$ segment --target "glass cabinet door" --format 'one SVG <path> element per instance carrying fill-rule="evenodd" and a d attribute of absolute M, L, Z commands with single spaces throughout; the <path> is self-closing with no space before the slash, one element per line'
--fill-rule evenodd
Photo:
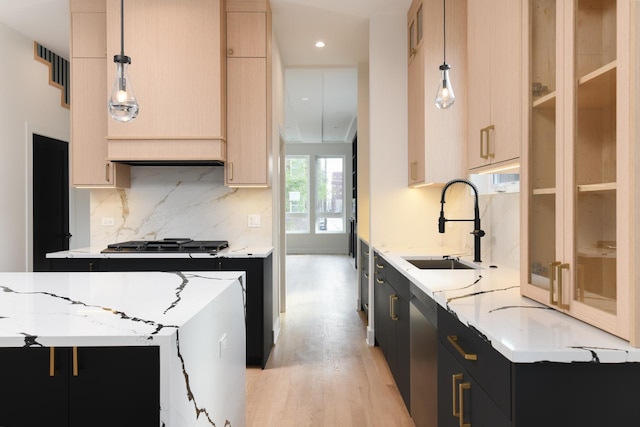
<path fill-rule="evenodd" d="M 573 301 L 616 315 L 617 288 L 616 283 L 616 188 L 617 173 L 616 156 L 616 74 L 617 70 L 616 51 L 616 31 L 617 25 L 616 0 L 578 0 L 574 2 L 575 38 L 575 74 L 574 79 L 576 91 L 574 150 L 575 213 L 574 230 L 575 248 Z"/>
<path fill-rule="evenodd" d="M 557 8 L 555 0 L 529 0 L 529 9 L 531 21 L 529 38 L 530 42 L 530 86 L 531 90 L 530 105 L 529 177 L 528 196 L 530 201 L 528 216 L 529 223 L 528 272 L 528 284 L 548 290 L 554 273 L 552 265 L 559 257 L 556 246 L 557 198 L 556 188 L 560 187 L 562 180 L 556 173 L 558 158 L 556 115 L 557 96 L 556 91 L 556 34 L 557 22 L 556 12 Z"/>

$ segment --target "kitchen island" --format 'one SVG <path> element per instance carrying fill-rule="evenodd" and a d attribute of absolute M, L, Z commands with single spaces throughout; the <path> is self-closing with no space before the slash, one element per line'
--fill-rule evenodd
<path fill-rule="evenodd" d="M 274 336 L 278 334 L 274 329 L 272 247 L 249 247 L 232 245 L 215 253 L 203 252 L 181 252 L 162 251 L 142 252 L 130 251 L 102 252 L 101 248 L 93 247 L 75 249 L 47 254 L 50 271 L 116 271 L 120 272 L 129 271 L 244 271 L 246 275 L 245 289 L 246 293 L 246 364 L 265 367 L 274 343 Z"/>
<path fill-rule="evenodd" d="M 215 426 L 245 426 L 245 345 L 244 272 L 204 272 L 0 273 L 0 426 L 70 425 Z"/>

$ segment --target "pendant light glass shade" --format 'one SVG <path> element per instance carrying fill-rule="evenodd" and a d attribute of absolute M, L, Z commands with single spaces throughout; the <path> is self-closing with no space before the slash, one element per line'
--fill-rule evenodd
<path fill-rule="evenodd" d="M 441 74 L 435 99 L 436 106 L 440 109 L 446 109 L 452 106 L 455 101 L 455 96 L 449 76 L 450 67 L 446 62 L 446 0 L 443 0 L 443 63 L 439 68 Z"/>
<path fill-rule="evenodd" d="M 111 93 L 108 104 L 110 116 L 114 119 L 121 122 L 127 122 L 137 117 L 139 108 L 128 73 L 128 67 L 131 61 L 129 57 L 120 55 L 116 55 L 113 60 L 116 64 L 116 73 Z"/>
<path fill-rule="evenodd" d="M 441 76 L 435 100 L 436 106 L 441 109 L 446 109 L 450 107 L 454 104 L 455 100 L 455 95 L 451 83 L 449 75 L 450 66 L 445 63 L 438 68 L 441 70 Z"/>
<path fill-rule="evenodd" d="M 124 54 L 124 0 L 121 0 L 121 53 L 114 56 L 114 63 L 116 63 L 116 73 L 110 97 L 108 103 L 108 110 L 111 117 L 116 120 L 122 122 L 128 122 L 136 118 L 138 114 L 139 108 L 128 73 L 128 67 L 132 59 Z"/>

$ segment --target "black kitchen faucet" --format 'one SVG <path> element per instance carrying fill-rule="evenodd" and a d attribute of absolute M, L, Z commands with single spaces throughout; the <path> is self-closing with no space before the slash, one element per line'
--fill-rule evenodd
<path fill-rule="evenodd" d="M 476 186 L 470 181 L 462 179 L 454 179 L 445 184 L 441 193 L 441 207 L 439 219 L 439 233 L 445 233 L 445 223 L 449 221 L 455 221 L 474 222 L 474 229 L 470 234 L 474 234 L 474 262 L 481 262 L 481 245 L 480 240 L 485 234 L 480 225 L 480 220 L 478 196 L 478 191 Z M 449 219 L 445 218 L 444 214 L 445 192 L 450 186 L 457 183 L 463 183 L 469 185 L 473 190 L 475 195 L 474 210 L 474 219 Z"/>

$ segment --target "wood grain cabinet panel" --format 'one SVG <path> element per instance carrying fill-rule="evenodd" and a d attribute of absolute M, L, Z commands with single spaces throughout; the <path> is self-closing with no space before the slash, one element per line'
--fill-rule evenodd
<path fill-rule="evenodd" d="M 227 146 L 225 176 L 225 184 L 234 187 L 269 187 L 271 182 L 271 173 L 269 168 L 271 144 L 271 14 L 268 1 L 258 2 L 248 2 L 240 0 L 230 0 L 226 2 L 227 13 Z"/>
<path fill-rule="evenodd" d="M 467 17 L 468 31 L 467 35 L 469 106 L 468 113 L 468 138 L 467 142 L 468 168 L 471 173 L 478 173 L 484 169 L 504 167 L 517 164 L 519 160 L 522 125 L 521 113 L 522 73 L 521 57 L 522 27 L 521 2 L 509 0 L 474 0 L 467 3 L 468 10 Z"/>
<path fill-rule="evenodd" d="M 80 187 L 130 187 L 130 166 L 112 163 L 107 158 L 107 125 L 108 115 L 106 106 L 108 97 L 106 69 L 106 15 L 104 11 L 104 3 L 85 4 L 77 1 L 71 3 L 71 126 L 71 184 Z M 79 7 L 82 12 L 75 12 L 74 6 Z"/>
<path fill-rule="evenodd" d="M 456 99 L 455 104 L 447 110 L 439 110 L 434 103 L 440 76 L 439 68 L 443 61 L 443 11 L 442 2 L 435 0 L 414 0 L 408 11 L 407 18 L 408 56 L 408 186 L 419 186 L 433 184 L 443 184 L 454 178 L 465 177 L 465 148 L 467 103 L 466 74 L 466 2 L 449 2 L 447 6 L 447 61 L 451 66 L 450 74 Z"/>
<path fill-rule="evenodd" d="M 140 108 L 139 116 L 131 122 L 123 123 L 113 120 L 108 120 L 108 155 L 111 160 L 128 161 L 224 161 L 225 117 L 225 92 L 223 39 L 224 41 L 223 3 L 219 0 L 138 0 L 125 3 L 125 53 L 131 57 L 130 77 Z M 120 0 L 107 0 L 107 50 L 109 59 L 120 51 Z M 107 81 L 110 87 L 115 71 L 115 64 L 110 59 L 107 64 Z"/>

